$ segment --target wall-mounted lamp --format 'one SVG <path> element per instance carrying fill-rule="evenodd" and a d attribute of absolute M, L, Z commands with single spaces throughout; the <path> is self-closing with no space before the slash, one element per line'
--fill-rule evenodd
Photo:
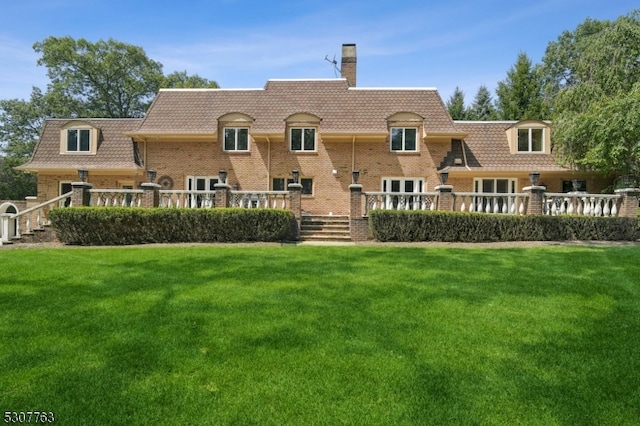
<path fill-rule="evenodd" d="M 536 171 L 534 171 L 529 173 L 529 177 L 530 181 L 533 186 L 536 186 L 540 178 L 540 173 Z"/>
<path fill-rule="evenodd" d="M 293 169 L 295 170 L 292 170 L 292 175 L 294 185 L 299 183 L 299 171 L 297 169 Z"/>
<path fill-rule="evenodd" d="M 86 169 L 78 169 L 77 174 L 78 172 L 78 176 L 81 182 L 85 183 L 87 181 L 88 175 L 88 170 Z"/>
<path fill-rule="evenodd" d="M 440 175 L 440 181 L 442 185 L 446 184 L 446 183 L 448 179 L 448 172 L 441 172 Z"/>
<path fill-rule="evenodd" d="M 150 169 L 151 170 L 147 170 L 147 177 L 149 182 L 152 183 L 154 182 L 157 173 L 156 170 Z"/>
<path fill-rule="evenodd" d="M 353 183 L 356 184 L 358 183 L 360 173 L 359 170 L 354 170 L 353 169 L 352 174 Z"/>
<path fill-rule="evenodd" d="M 220 183 L 225 184 L 226 184 L 227 175 L 227 171 L 225 169 L 221 169 L 219 172 L 219 175 Z"/>

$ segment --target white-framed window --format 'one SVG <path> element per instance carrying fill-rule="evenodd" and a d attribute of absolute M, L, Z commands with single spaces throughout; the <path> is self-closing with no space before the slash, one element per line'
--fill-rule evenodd
<path fill-rule="evenodd" d="M 190 191 L 197 191 L 196 195 L 189 194 L 188 197 L 189 206 L 192 208 L 201 207 L 205 207 L 209 208 L 215 206 L 215 186 L 219 181 L 219 176 L 187 176 L 186 181 L 186 188 Z"/>
<path fill-rule="evenodd" d="M 410 178 L 401 177 L 397 178 L 382 178 L 382 192 L 391 192 L 414 193 L 419 193 L 423 192 L 424 184 L 424 178 Z"/>
<path fill-rule="evenodd" d="M 249 128 L 224 128 L 224 151 L 249 151 Z"/>
<path fill-rule="evenodd" d="M 66 152 L 91 152 L 91 129 L 72 128 L 66 130 Z"/>
<path fill-rule="evenodd" d="M 517 152 L 544 152 L 544 128 L 519 128 L 518 131 Z"/>
<path fill-rule="evenodd" d="M 278 178 L 273 178 L 272 183 L 272 190 L 277 191 L 284 191 L 288 190 L 288 185 L 294 182 L 292 178 L 284 178 L 280 177 Z M 313 178 L 301 178 L 300 183 L 302 186 L 302 195 L 313 195 Z"/>
<path fill-rule="evenodd" d="M 382 179 L 382 192 L 389 193 L 422 193 L 424 190 L 424 178 L 391 177 L 387 177 Z M 419 201 L 413 196 L 387 195 L 385 199 L 386 207 L 388 209 L 397 209 L 403 206 L 407 209 L 414 209 L 414 205 L 419 205 Z"/>
<path fill-rule="evenodd" d="M 291 151 L 310 151 L 308 152 L 316 151 L 316 129 L 307 127 L 294 127 L 290 129 L 290 147 Z"/>
<path fill-rule="evenodd" d="M 474 192 L 479 193 L 515 193 L 517 186 L 517 179 L 513 178 L 474 178 Z"/>
<path fill-rule="evenodd" d="M 390 139 L 391 151 L 402 152 L 413 152 L 417 151 L 418 142 L 417 141 L 418 129 L 410 127 L 392 127 L 390 131 Z"/>
<path fill-rule="evenodd" d="M 513 178 L 474 178 L 474 192 L 480 194 L 503 194 L 516 193 L 517 183 L 517 179 Z M 490 213 L 505 213 L 511 211 L 511 204 L 513 201 L 510 197 L 481 196 L 476 196 L 473 201 L 475 211 Z"/>

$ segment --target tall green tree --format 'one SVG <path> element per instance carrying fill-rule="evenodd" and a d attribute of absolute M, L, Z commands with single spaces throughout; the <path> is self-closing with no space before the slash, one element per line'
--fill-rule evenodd
<path fill-rule="evenodd" d="M 218 87 L 217 82 L 194 75 L 188 75 L 186 71 L 163 75 L 162 64 L 147 57 L 142 48 L 114 40 L 91 42 L 84 39 L 76 40 L 70 37 L 50 37 L 34 44 L 34 50 L 41 55 L 37 65 L 45 66 L 50 80 L 46 93 L 37 87 L 33 89 L 30 100 L 9 99 L 0 101 L 0 154 L 5 157 L 0 168 L 0 199 L 19 199 L 29 195 L 35 195 L 35 177 L 12 169 L 27 160 L 34 147 L 44 120 L 49 117 L 105 117 L 114 118 L 143 116 L 150 102 L 161 87 Z"/>
<path fill-rule="evenodd" d="M 452 119 L 457 120 L 464 120 L 466 117 L 466 113 L 464 95 L 464 93 L 457 85 L 454 92 L 451 96 L 447 101 L 446 106 L 450 115 Z"/>
<path fill-rule="evenodd" d="M 631 174 L 640 176 L 640 106 L 638 98 L 640 91 L 640 11 L 636 10 L 613 21 L 597 21 L 589 19 L 582 23 L 572 32 L 565 31 L 556 41 L 549 44 L 543 59 L 543 69 L 547 95 L 552 100 L 555 129 L 552 135 L 552 141 L 561 161 L 582 170 L 594 170 L 606 173 Z"/>
<path fill-rule="evenodd" d="M 41 55 L 38 64 L 46 67 L 50 81 L 49 90 L 60 95 L 62 99 L 82 99 L 86 109 L 83 115 L 98 117 L 134 117 L 143 115 L 150 101 L 157 91 L 163 81 L 162 64 L 149 59 L 142 48 L 111 39 L 94 43 L 81 38 L 77 40 L 68 37 L 49 37 L 42 41 L 34 44 L 34 50 Z"/>
<path fill-rule="evenodd" d="M 473 102 L 471 106 L 467 111 L 466 115 L 466 119 L 476 121 L 488 121 L 497 119 L 497 112 L 490 92 L 485 85 L 481 85 L 476 94 Z"/>
<path fill-rule="evenodd" d="M 506 120 L 548 119 L 550 114 L 549 108 L 544 101 L 542 90 L 543 86 L 540 76 L 539 67 L 534 67 L 530 59 L 524 52 L 519 52 L 516 62 L 508 72 L 505 80 L 499 82 L 496 91 L 497 99 L 496 103 L 499 119 Z"/>
<path fill-rule="evenodd" d="M 5 158 L 0 165 L 0 199 L 21 199 L 28 195 L 36 195 L 36 181 L 34 175 L 15 170 L 12 168 L 27 162 L 37 142 L 44 118 L 51 115 L 48 98 L 40 89 L 34 87 L 29 101 L 15 99 L 5 100 L 0 100 L 0 151 L 4 151 Z"/>
<path fill-rule="evenodd" d="M 186 71 L 176 71 L 164 77 L 161 87 L 164 88 L 220 88 L 215 80 L 209 80 L 198 75 L 188 75 Z"/>

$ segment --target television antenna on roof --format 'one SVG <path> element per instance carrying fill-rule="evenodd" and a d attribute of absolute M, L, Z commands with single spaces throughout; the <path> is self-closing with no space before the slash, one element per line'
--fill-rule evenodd
<path fill-rule="evenodd" d="M 341 70 L 337 65 L 338 63 L 334 54 L 333 60 L 329 59 L 327 54 L 326 56 L 325 54 L 325 60 L 333 64 L 335 76 L 337 79 L 341 74 Z"/>

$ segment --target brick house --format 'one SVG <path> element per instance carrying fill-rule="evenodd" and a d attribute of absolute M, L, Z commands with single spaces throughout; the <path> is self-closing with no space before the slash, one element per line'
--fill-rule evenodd
<path fill-rule="evenodd" d="M 612 177 L 578 174 L 555 163 L 550 144 L 551 124 L 541 121 L 505 122 L 473 122 L 453 121 L 435 88 L 362 88 L 356 86 L 356 45 L 343 45 L 342 78 L 305 80 L 268 80 L 263 89 L 160 89 L 144 119 L 48 119 L 31 160 L 20 169 L 38 174 L 38 201 L 43 202 L 69 191 L 71 182 L 78 180 L 77 169 L 87 169 L 94 188 L 135 188 L 147 181 L 146 170 L 154 170 L 163 189 L 212 190 L 223 168 L 228 173 L 227 182 L 234 189 L 264 191 L 285 190 L 294 169 L 299 171 L 302 188 L 302 210 L 314 214 L 347 215 L 350 209 L 349 186 L 352 182 L 352 171 L 358 170 L 364 191 L 402 192 L 428 192 L 440 184 L 439 172 L 448 171 L 449 183 L 458 191 L 489 193 L 517 193 L 530 184 L 528 175 L 533 169 L 541 173 L 541 182 L 552 192 L 565 192 L 571 189 L 571 181 L 578 179 L 581 191 L 599 192 L 612 183 Z"/>

